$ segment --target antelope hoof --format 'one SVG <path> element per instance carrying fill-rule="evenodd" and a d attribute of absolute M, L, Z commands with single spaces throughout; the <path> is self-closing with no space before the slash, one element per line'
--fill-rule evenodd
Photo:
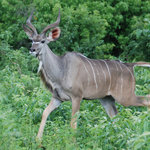
<path fill-rule="evenodd" d="M 73 122 L 72 124 L 71 122 L 71 128 L 76 129 L 77 129 L 77 122 Z"/>

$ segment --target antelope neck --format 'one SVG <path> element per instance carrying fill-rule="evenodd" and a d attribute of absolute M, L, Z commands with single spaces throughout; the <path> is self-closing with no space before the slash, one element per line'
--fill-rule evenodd
<path fill-rule="evenodd" d="M 60 78 L 62 74 L 63 68 L 62 70 L 63 63 L 60 57 L 54 54 L 50 49 L 47 44 L 44 44 L 43 48 L 42 48 L 38 58 L 40 59 L 38 60 L 42 62 L 42 67 L 45 71 L 48 74 L 46 75 L 50 75 L 49 77 L 52 81 L 60 79 Z"/>

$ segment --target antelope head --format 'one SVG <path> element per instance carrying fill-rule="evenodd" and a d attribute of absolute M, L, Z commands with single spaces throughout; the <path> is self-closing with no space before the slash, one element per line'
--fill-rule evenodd
<path fill-rule="evenodd" d="M 37 57 L 41 52 L 42 54 L 42 46 L 43 48 L 44 44 L 48 44 L 49 42 L 54 41 L 58 39 L 60 35 L 60 31 L 61 32 L 59 27 L 58 26 L 60 22 L 60 9 L 59 12 L 57 19 L 55 23 L 51 24 L 44 28 L 42 32 L 39 34 L 38 34 L 36 29 L 32 24 L 31 22 L 33 14 L 33 10 L 32 12 L 28 19 L 27 18 L 26 25 L 23 25 L 23 28 L 25 32 L 29 38 L 30 39 L 32 40 L 32 45 L 30 49 L 30 54 Z M 51 28 L 51 30 L 47 35 L 48 30 L 50 30 Z"/>

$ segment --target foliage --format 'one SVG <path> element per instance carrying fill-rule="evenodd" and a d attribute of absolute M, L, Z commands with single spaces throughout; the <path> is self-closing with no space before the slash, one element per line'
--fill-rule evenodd
<path fill-rule="evenodd" d="M 130 34 L 129 35 L 129 39 L 127 40 L 128 44 L 123 46 L 125 50 L 122 55 L 122 56 L 126 56 L 126 59 L 131 60 L 129 59 L 141 60 L 145 60 L 149 61 L 150 59 L 150 27 L 150 15 L 146 15 L 143 17 L 133 17 L 132 21 L 131 22 L 131 29 L 132 29 Z"/>
<path fill-rule="evenodd" d="M 117 104 L 117 108 L 120 113 L 111 121 L 97 99 L 92 101 L 82 101 L 81 106 L 80 113 L 77 114 L 78 118 L 78 129 L 75 131 L 70 129 L 71 106 L 71 102 L 65 102 L 49 116 L 44 133 L 43 140 L 43 145 L 48 149 L 119 149 L 150 149 L 150 126 L 149 122 L 150 118 L 150 112 L 148 108 L 131 107 L 127 108 Z M 37 65 L 36 63 L 20 49 L 20 51 L 14 51 L 9 59 L 11 63 L 1 70 L 0 77 L 1 80 L 0 89 L 0 149 L 12 150 L 25 149 L 38 149 L 38 146 L 35 141 L 36 136 L 39 126 L 41 120 L 41 116 L 44 109 L 49 102 L 51 95 L 43 86 L 39 78 L 36 74 L 31 72 L 35 65 L 30 66 L 30 70 L 28 63 Z M 137 83 L 137 87 L 136 91 L 139 95 L 143 94 L 144 95 L 150 93 L 150 70 L 143 68 L 136 68 L 135 72 Z"/>
<path fill-rule="evenodd" d="M 34 13 L 33 23 L 40 32 L 48 24 L 55 21 L 58 13 L 59 7 L 61 11 L 61 21 L 60 25 L 61 31 L 61 36 L 59 40 L 49 45 L 54 52 L 58 54 L 63 54 L 67 51 L 77 51 L 89 57 L 94 58 L 117 59 L 119 58 L 125 61 L 150 61 L 150 8 L 150 0 L 128 0 L 124 1 L 114 0 L 105 1 L 91 0 L 42 0 L 1 0 L 0 4 L 0 80 L 0 149 L 5 150 L 13 150 L 38 149 L 37 144 L 35 140 L 41 119 L 42 112 L 49 102 L 51 95 L 43 86 L 37 74 L 38 63 L 36 59 L 29 55 L 28 50 L 30 47 L 30 43 L 22 28 L 32 8 L 37 9 Z M 91 101 L 83 101 L 81 104 L 81 111 L 77 114 L 78 118 L 78 129 L 75 131 L 71 129 L 69 124 L 71 116 L 71 102 L 65 102 L 49 116 L 44 133 L 43 140 L 43 145 L 48 149 L 108 149 L 142 149 L 146 150 L 150 149 L 150 110 L 147 108 L 140 108 L 130 107 L 126 108 L 118 104 L 117 106 L 119 113 L 115 118 L 111 120 L 97 100 Z M 136 66 L 135 70 L 136 82 L 136 95 L 146 95 L 150 93 L 150 70 Z"/>
<path fill-rule="evenodd" d="M 48 0 L 35 0 L 31 1 L 27 0 L 19 1 L 21 0 L 2 0 L 0 3 L 0 16 L 1 14 L 0 23 L 0 42 L 3 42 L 3 40 L 13 47 L 14 49 L 18 49 L 23 46 L 29 48 L 29 42 L 22 28 L 22 26 L 33 8 L 37 9 L 35 10 L 33 22 L 37 29 L 40 31 L 46 26 L 50 23 L 54 22 L 58 13 L 58 9 L 61 8 L 61 21 L 60 26 L 62 31 L 61 38 L 56 42 L 51 43 L 50 45 L 54 52 L 57 52 L 58 54 L 62 54 L 67 51 L 77 51 L 82 53 L 89 57 L 96 58 L 110 58 L 112 55 L 117 57 L 121 56 L 122 59 L 127 60 L 150 60 L 150 48 L 149 44 L 150 28 L 149 21 L 150 23 L 150 8 L 150 1 L 148 0 L 140 1 L 142 0 L 113 1 L 115 0 L 105 1 L 103 0 L 99 1 L 95 0 L 91 2 L 90 0 L 82 1 L 75 0 L 77 1 L 55 0 L 52 1 Z"/>

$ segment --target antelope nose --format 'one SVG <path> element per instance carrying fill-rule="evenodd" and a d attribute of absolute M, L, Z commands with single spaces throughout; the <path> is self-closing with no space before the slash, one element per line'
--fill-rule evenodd
<path fill-rule="evenodd" d="M 31 48 L 30 51 L 33 52 L 36 50 L 33 48 Z"/>

